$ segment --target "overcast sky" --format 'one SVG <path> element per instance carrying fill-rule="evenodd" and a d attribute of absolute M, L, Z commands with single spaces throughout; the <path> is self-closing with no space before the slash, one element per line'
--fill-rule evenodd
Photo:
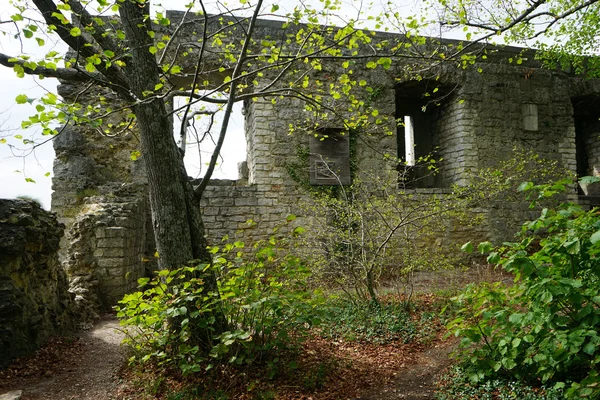
<path fill-rule="evenodd" d="M 57 81 L 50 79 L 40 80 L 32 77 L 16 78 L 12 70 L 0 66 L 0 138 L 7 139 L 5 144 L 0 143 L 0 198 L 14 198 L 18 196 L 28 196 L 39 200 L 46 209 L 50 209 L 51 185 L 51 177 L 54 154 L 51 141 L 31 151 L 31 147 L 23 145 L 23 139 L 14 138 L 16 134 L 39 143 L 45 140 L 35 129 L 22 130 L 20 126 L 22 121 L 35 113 L 34 105 L 27 104 L 19 105 L 15 104 L 15 97 L 20 94 L 26 94 L 30 98 L 37 98 L 43 95 L 46 90 L 55 92 Z M 222 154 L 222 163 L 212 177 L 236 179 L 237 175 L 237 164 L 247 158 L 240 105 L 230 126 Z M 64 52 L 66 48 L 60 44 L 56 45 L 47 40 L 44 48 L 40 49 L 34 40 L 24 40 L 24 53 L 42 55 L 51 50 Z M 12 55 L 21 54 L 20 41 L 5 35 L 0 37 L 0 52 Z M 189 174 L 195 177 L 199 175 L 198 168 L 201 164 L 197 156 L 197 149 L 188 149 L 186 159 Z M 13 12 L 8 0 L 0 0 L 0 21 L 8 20 Z M 417 3 L 415 0 L 396 0 L 399 9 L 403 9 L 412 13 Z M 277 1 L 281 11 L 291 11 L 298 1 L 290 0 Z M 162 4 L 168 4 L 170 9 L 181 9 L 189 0 L 171 0 Z M 351 14 L 355 14 L 360 2 L 347 0 L 349 5 L 345 11 Z M 207 147 L 201 163 L 208 160 L 211 149 Z M 381 6 L 375 5 L 371 11 L 381 10 Z"/>

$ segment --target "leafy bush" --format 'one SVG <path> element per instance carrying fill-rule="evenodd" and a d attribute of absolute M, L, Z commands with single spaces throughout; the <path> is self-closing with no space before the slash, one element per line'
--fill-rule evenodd
<path fill-rule="evenodd" d="M 212 264 L 196 264 L 171 270 L 160 271 L 154 279 L 144 278 L 139 281 L 142 291 L 126 295 L 117 309 L 122 325 L 131 327 L 125 341 L 136 351 L 131 360 L 153 360 L 163 365 L 177 365 L 184 373 L 197 372 L 204 368 L 211 368 L 215 361 L 225 361 L 238 365 L 251 363 L 261 359 L 266 355 L 288 351 L 303 339 L 308 328 L 320 323 L 321 313 L 318 306 L 321 300 L 318 294 L 307 289 L 306 282 L 310 272 L 302 260 L 286 252 L 284 240 L 277 240 L 273 237 L 268 241 L 259 243 L 249 255 L 243 252 L 243 243 L 228 244 L 223 248 L 213 247 L 214 260 Z M 219 308 L 226 314 L 229 330 L 216 337 L 215 342 L 193 345 L 189 343 L 197 343 L 196 330 L 210 328 L 215 323 L 213 314 Z M 197 277 L 212 268 L 218 276 L 219 292 L 205 292 L 202 279 Z M 269 362 L 278 362 L 277 356 Z"/>
<path fill-rule="evenodd" d="M 400 292 L 403 287 L 410 290 L 412 273 L 421 270 L 435 270 L 455 268 L 462 261 L 457 254 L 458 246 L 454 235 L 461 237 L 460 231 L 481 222 L 484 215 L 479 208 L 482 204 L 500 209 L 513 202 L 523 203 L 523 199 L 515 195 L 518 183 L 526 179 L 538 179 L 545 182 L 556 177 L 563 177 L 566 173 L 556 162 L 545 160 L 532 153 L 516 151 L 510 159 L 490 169 L 482 170 L 471 176 L 466 185 L 448 187 L 444 190 L 424 190 L 399 188 L 399 179 L 408 184 L 407 177 L 399 176 L 395 168 L 401 160 L 387 158 L 395 166 L 388 169 L 361 173 L 361 177 L 355 177 L 351 185 L 338 187 L 329 191 L 311 191 L 313 198 L 303 211 L 308 216 L 307 229 L 311 234 L 301 238 L 305 241 L 298 247 L 309 250 L 308 256 L 315 267 L 315 278 L 329 287 L 333 285 L 355 301 L 378 303 L 378 287 L 381 282 L 392 285 Z M 435 169 L 436 163 L 429 157 L 423 167 Z"/>
<path fill-rule="evenodd" d="M 556 389 L 565 389 L 565 398 L 598 398 L 600 394 L 600 378 L 597 373 L 600 356 L 600 220 L 597 208 L 586 212 L 579 205 L 565 204 L 555 210 L 544 209 L 538 219 L 524 224 L 519 243 L 505 243 L 502 247 L 493 249 L 490 243 L 479 244 L 481 253 L 489 253 L 488 261 L 499 265 L 515 276 L 513 285 L 498 283 L 471 287 L 456 299 L 462 306 L 459 317 L 450 324 L 450 328 L 461 340 L 471 382 L 478 382 L 503 377 L 548 385 Z M 538 187 L 526 183 L 524 189 L 535 189 L 544 197 L 559 189 L 558 185 Z"/>

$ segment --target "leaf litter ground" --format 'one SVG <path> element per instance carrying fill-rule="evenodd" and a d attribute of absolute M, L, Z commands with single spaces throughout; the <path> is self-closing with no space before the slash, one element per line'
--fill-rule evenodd
<path fill-rule="evenodd" d="M 119 345 L 122 335 L 113 316 L 109 315 L 100 320 L 92 329 L 74 338 L 55 339 L 31 357 L 17 360 L 7 369 L 0 372 L 0 394 L 13 390 L 23 390 L 23 400 L 54 399 L 108 400 L 115 399 L 202 399 L 200 392 L 213 394 L 206 399 L 228 399 L 331 400 L 352 399 L 371 400 L 406 399 L 432 399 L 436 375 L 450 363 L 449 353 L 456 343 L 442 339 L 443 333 L 439 320 L 434 319 L 429 322 L 435 325 L 434 334 L 426 340 L 409 343 L 393 342 L 385 344 L 378 344 L 362 341 L 349 341 L 333 338 L 324 338 L 316 334 L 303 344 L 294 369 L 275 373 L 265 365 L 239 369 L 225 366 L 208 374 L 184 378 L 177 373 L 151 367 L 125 367 L 126 350 Z M 420 295 L 419 300 L 421 305 L 433 307 L 440 300 L 431 295 Z M 202 391 L 192 391 L 198 387 L 204 387 Z"/>

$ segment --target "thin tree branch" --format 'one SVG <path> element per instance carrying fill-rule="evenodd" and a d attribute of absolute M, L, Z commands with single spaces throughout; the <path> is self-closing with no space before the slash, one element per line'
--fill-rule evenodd
<path fill-rule="evenodd" d="M 242 71 L 243 66 L 246 60 L 246 55 L 250 44 L 256 21 L 262 6 L 263 0 L 258 1 L 248 27 L 247 33 L 247 37 L 241 49 L 239 58 L 232 75 L 232 79 L 229 91 L 229 98 L 225 109 L 225 113 L 217 144 L 214 150 L 206 173 L 197 188 L 193 190 L 199 200 L 208 183 L 213 172 L 224 141 L 233 106 L 236 101 L 236 89 L 238 79 L 233 79 L 240 76 Z"/>

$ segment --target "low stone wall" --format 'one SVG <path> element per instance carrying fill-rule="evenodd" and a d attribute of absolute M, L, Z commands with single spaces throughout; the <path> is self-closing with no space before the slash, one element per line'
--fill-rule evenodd
<path fill-rule="evenodd" d="M 0 368 L 8 364 L 12 359 L 32 351 L 44 344 L 50 336 L 66 333 L 75 327 L 75 319 L 72 312 L 73 297 L 68 291 L 67 279 L 59 261 L 57 253 L 64 226 L 58 223 L 55 215 L 42 209 L 37 203 L 32 201 L 0 199 Z"/>
<path fill-rule="evenodd" d="M 273 234 L 274 229 L 284 224 L 288 215 L 293 214 L 299 215 L 301 213 L 298 204 L 307 199 L 295 192 L 290 193 L 289 188 L 281 185 L 248 185 L 246 181 L 222 180 L 211 180 L 204 193 L 200 205 L 207 238 L 210 245 L 218 245 L 226 237 L 231 241 L 243 241 L 248 247 L 258 241 L 267 239 Z M 279 203 L 280 198 L 286 199 L 286 203 Z"/>

